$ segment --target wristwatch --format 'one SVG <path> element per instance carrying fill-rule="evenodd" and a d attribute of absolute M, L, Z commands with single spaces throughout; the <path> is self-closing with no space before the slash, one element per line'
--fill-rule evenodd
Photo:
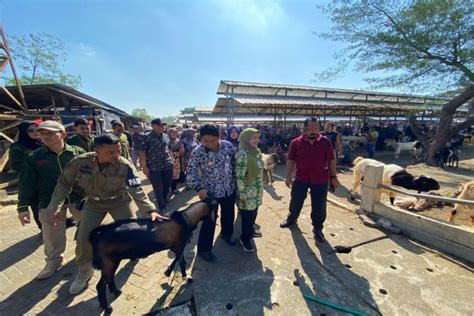
<path fill-rule="evenodd" d="M 331 179 L 337 179 L 337 176 L 330 176 Z"/>

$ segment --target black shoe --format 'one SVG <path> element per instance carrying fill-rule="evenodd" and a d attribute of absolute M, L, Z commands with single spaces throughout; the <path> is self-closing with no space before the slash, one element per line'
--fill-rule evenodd
<path fill-rule="evenodd" d="M 240 243 L 244 251 L 250 253 L 254 252 L 255 250 L 255 249 L 250 241 L 251 240 L 243 241 L 241 238 Z"/>
<path fill-rule="evenodd" d="M 237 241 L 231 236 L 222 235 L 221 233 L 220 237 L 228 244 L 232 246 L 236 245 Z"/>
<path fill-rule="evenodd" d="M 215 256 L 211 251 L 208 251 L 204 252 L 198 252 L 198 256 L 205 260 L 205 261 L 212 262 L 214 261 L 216 257 Z"/>
<path fill-rule="evenodd" d="M 66 228 L 75 227 L 77 223 L 76 222 L 73 218 L 67 218 L 66 221 Z"/>
<path fill-rule="evenodd" d="M 263 235 L 261 231 L 257 229 L 254 229 L 252 236 L 252 237 L 257 238 L 262 237 Z"/>
<path fill-rule="evenodd" d="M 293 221 L 291 221 L 287 219 L 285 220 L 280 223 L 280 227 L 283 228 L 287 228 L 295 224 L 297 222 Z"/>
<path fill-rule="evenodd" d="M 319 242 L 324 243 L 325 241 L 326 240 L 324 235 L 322 231 L 320 230 L 315 230 L 314 233 L 314 238 Z"/>

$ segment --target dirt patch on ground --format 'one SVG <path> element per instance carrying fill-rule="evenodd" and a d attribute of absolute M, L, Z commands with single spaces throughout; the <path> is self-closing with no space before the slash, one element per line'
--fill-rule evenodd
<path fill-rule="evenodd" d="M 440 184 L 440 190 L 436 192 L 444 196 L 453 197 L 455 192 L 459 190 L 460 186 L 465 183 L 474 179 L 474 144 L 465 144 L 462 150 L 461 159 L 458 168 L 449 167 L 443 168 L 428 166 L 424 163 L 413 164 L 411 153 L 407 152 L 402 152 L 399 159 L 395 159 L 393 151 L 389 150 L 375 153 L 375 159 L 383 162 L 389 164 L 393 163 L 405 167 L 411 173 L 416 176 L 421 175 L 429 176 L 437 180 Z M 359 207 L 359 201 L 350 201 L 350 191 L 352 187 L 352 167 L 343 167 L 339 169 L 339 178 L 343 187 L 338 189 L 334 194 L 330 194 L 329 197 L 355 208 Z M 453 208 L 452 206 L 444 206 L 430 209 L 419 213 L 426 216 L 446 221 Z M 455 224 L 472 227 L 470 216 L 474 216 L 474 208 L 466 212 L 458 212 L 454 222 Z M 395 202 L 401 202 L 409 200 L 416 200 L 414 198 L 398 195 Z M 366 157 L 366 152 L 362 150 L 358 150 L 353 153 L 353 157 L 361 156 Z M 275 172 L 282 177 L 284 174 L 284 166 L 280 165 Z M 388 198 L 382 195 L 382 202 L 389 204 Z"/>

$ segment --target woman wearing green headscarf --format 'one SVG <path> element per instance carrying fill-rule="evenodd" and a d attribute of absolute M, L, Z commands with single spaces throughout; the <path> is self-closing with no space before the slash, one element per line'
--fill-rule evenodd
<path fill-rule="evenodd" d="M 237 198 L 237 205 L 240 211 L 242 222 L 242 233 L 240 241 L 244 251 L 252 253 L 255 249 L 251 242 L 253 231 L 253 226 L 256 220 L 258 207 L 262 204 L 263 190 L 263 177 L 262 172 L 263 168 L 263 164 L 260 151 L 257 147 L 260 137 L 259 130 L 252 128 L 247 128 L 239 135 L 240 149 L 236 157 Z"/>

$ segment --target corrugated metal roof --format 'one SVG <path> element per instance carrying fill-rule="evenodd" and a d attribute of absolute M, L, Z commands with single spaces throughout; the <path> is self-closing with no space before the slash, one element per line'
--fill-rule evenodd
<path fill-rule="evenodd" d="M 361 90 L 339 89 L 320 87 L 282 84 L 272 84 L 264 83 L 244 82 L 225 80 L 221 80 L 217 94 L 233 94 L 256 95 L 294 96 L 299 97 L 325 97 L 347 99 L 351 99 L 379 101 L 390 101 L 394 102 L 405 101 L 414 101 L 423 103 L 429 101 L 433 103 L 444 103 L 450 99 L 419 95 L 369 91 Z"/>
<path fill-rule="evenodd" d="M 235 100 L 236 104 L 236 114 L 241 110 L 253 108 L 253 109 L 260 108 L 271 107 L 275 109 L 281 109 L 285 107 L 289 107 L 289 109 L 300 106 L 321 109 L 326 109 L 330 111 L 337 108 L 356 109 L 378 110 L 383 109 L 406 110 L 437 110 L 441 109 L 441 105 L 400 103 L 396 104 L 349 100 L 324 99 L 318 98 L 302 98 L 290 97 L 268 96 L 255 96 L 231 95 L 231 99 Z M 220 113 L 224 112 L 227 99 L 225 98 L 219 98 L 216 103 L 213 113 Z"/>

